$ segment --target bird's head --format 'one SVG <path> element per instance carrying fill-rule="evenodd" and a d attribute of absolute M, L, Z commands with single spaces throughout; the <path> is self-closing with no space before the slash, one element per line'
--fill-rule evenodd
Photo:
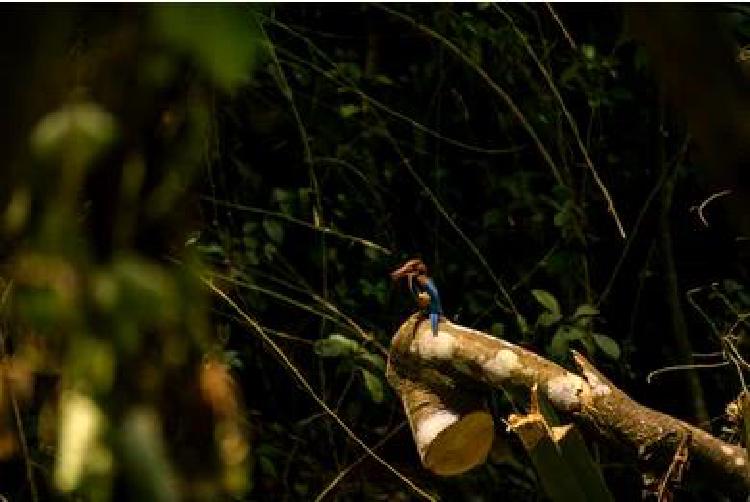
<path fill-rule="evenodd" d="M 406 277 L 410 288 L 412 288 L 412 282 L 414 278 L 420 275 L 426 275 L 427 269 L 421 259 L 411 259 L 405 263 L 395 271 L 391 272 L 391 277 L 394 281 Z"/>

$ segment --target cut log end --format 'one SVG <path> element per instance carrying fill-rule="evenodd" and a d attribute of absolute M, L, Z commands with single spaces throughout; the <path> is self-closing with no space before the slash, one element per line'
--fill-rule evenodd
<path fill-rule="evenodd" d="M 494 424 L 491 415 L 485 411 L 476 411 L 457 419 L 439 432 L 429 444 L 419 445 L 424 466 L 431 471 L 438 475 L 449 476 L 461 474 L 485 462 L 491 448 L 494 437 Z"/>

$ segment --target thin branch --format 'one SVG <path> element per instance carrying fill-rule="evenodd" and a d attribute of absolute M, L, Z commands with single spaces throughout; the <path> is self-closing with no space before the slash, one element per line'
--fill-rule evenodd
<path fill-rule="evenodd" d="M 261 272 L 257 272 L 276 283 L 294 291 L 310 296 L 313 300 L 340 318 L 360 336 L 365 341 L 374 345 L 383 355 L 387 355 L 387 350 L 375 339 L 373 335 L 367 332 L 356 322 L 351 317 L 344 313 L 335 305 L 319 295 L 307 285 L 300 287 L 283 280 Z M 309 306 L 296 301 L 282 294 L 254 284 L 250 281 L 248 276 L 239 270 L 238 272 L 249 279 L 246 281 L 240 281 L 234 278 L 218 274 L 214 274 L 214 276 L 233 283 L 238 286 L 255 290 L 309 311 L 310 312 L 317 315 L 325 315 Z M 327 319 L 341 325 L 341 321 L 327 316 Z"/>
<path fill-rule="evenodd" d="M 699 363 L 689 364 L 685 364 L 669 366 L 658 369 L 651 372 L 647 375 L 646 380 L 648 384 L 652 383 L 653 378 L 664 373 L 682 370 L 705 369 L 723 367 L 732 364 L 728 361 L 723 361 L 716 363 L 709 363 L 703 364 Z"/>
<path fill-rule="evenodd" d="M 577 51 L 577 46 L 572 37 L 566 29 L 564 25 L 561 20 L 552 6 L 549 2 L 544 2 L 551 15 L 556 22 L 560 28 L 564 36 L 574 51 Z"/>
<path fill-rule="evenodd" d="M 670 169 L 664 169 L 656 183 L 648 195 L 643 205 L 640 210 L 632 229 L 627 239 L 622 252 L 605 287 L 597 300 L 597 306 L 601 305 L 609 294 L 614 283 L 634 241 L 651 204 L 667 180 L 670 173 Z M 670 164 L 670 166 L 676 165 L 684 154 L 686 153 L 690 138 L 686 137 L 685 141 L 682 148 L 678 154 Z"/>
<path fill-rule="evenodd" d="M 606 201 L 609 213 L 612 215 L 620 235 L 625 240 L 626 234 L 610 193 L 604 184 L 594 166 L 587 149 L 582 140 L 576 122 L 567 108 L 554 82 L 549 73 L 539 59 L 523 33 L 517 27 L 511 16 L 498 6 L 493 4 L 500 13 L 508 22 L 524 46 L 527 52 L 533 60 L 544 77 L 552 93 L 558 102 L 563 113 L 572 131 L 577 144 L 588 168 L 591 173 L 594 180 Z"/>
<path fill-rule="evenodd" d="M 321 194 L 319 184 L 314 167 L 314 161 L 307 132 L 295 103 L 293 93 L 277 56 L 274 44 L 260 24 L 261 29 L 266 42 L 266 46 L 277 72 L 276 78 L 283 95 L 287 100 L 298 127 L 300 136 L 302 142 L 305 162 L 308 167 L 308 172 L 313 193 L 315 197 L 317 211 L 322 211 L 322 207 Z M 317 225 L 323 214 L 317 214 L 315 217 L 315 224 Z"/>
<path fill-rule="evenodd" d="M 276 68 L 278 75 L 279 86 L 288 102 L 298 128 L 303 148 L 305 163 L 308 167 L 308 172 L 315 201 L 313 209 L 313 223 L 316 227 L 324 224 L 322 197 L 320 185 L 315 170 L 315 163 L 308 134 L 296 105 L 293 93 L 277 56 L 274 44 L 265 31 L 261 22 L 260 29 L 267 43 L 267 47 Z M 328 256 L 325 233 L 320 236 L 321 254 L 322 282 L 323 296 L 328 297 Z M 322 333 L 324 324 L 321 324 Z"/>
<path fill-rule="evenodd" d="M 709 223 L 705 217 L 703 212 L 707 205 L 713 201 L 721 197 L 726 196 L 732 193 L 732 190 L 726 189 L 711 195 L 702 202 L 702 203 L 697 206 L 692 206 L 689 211 L 696 211 L 701 221 L 705 227 L 709 227 Z"/>
<path fill-rule="evenodd" d="M 386 137 L 391 143 L 394 149 L 411 175 L 419 185 L 438 211 L 470 249 L 484 267 L 503 296 L 508 305 L 503 307 L 508 311 L 513 313 L 518 320 L 520 315 L 508 291 L 499 278 L 494 272 L 485 258 L 477 246 L 463 231 L 454 220 L 447 212 L 442 204 L 434 193 L 418 174 L 389 131 L 384 121 L 381 126 Z"/>
<path fill-rule="evenodd" d="M 335 317 L 320 311 L 306 304 L 289 297 L 283 294 L 258 285 L 236 279 L 225 275 L 213 273 L 211 276 L 239 287 L 257 292 L 271 297 L 306 311 L 316 316 L 340 326 L 349 328 L 366 341 L 372 343 L 382 353 L 388 353 L 383 346 L 369 334 L 360 327 L 352 320 L 336 309 L 335 313 L 343 318 L 343 321 Z"/>
<path fill-rule="evenodd" d="M 398 119 L 408 123 L 415 128 L 439 140 L 457 147 L 476 153 L 494 155 L 513 153 L 523 150 L 524 146 L 512 146 L 504 148 L 486 148 L 473 145 L 445 136 L 421 123 L 395 110 L 361 90 L 354 82 L 342 76 L 338 80 L 328 72 L 307 60 L 279 46 L 278 52 L 286 55 L 298 63 L 303 64 L 335 82 L 341 85 L 345 84 L 351 87 L 348 89 L 370 104 L 384 112 Z M 278 20 L 271 18 L 264 18 L 269 22 L 303 41 L 311 50 L 334 68 L 336 68 L 335 63 L 309 39 Z"/>
<path fill-rule="evenodd" d="M 351 235 L 325 226 L 313 224 L 282 213 L 269 210 L 216 199 L 208 196 L 200 196 L 202 200 L 209 201 L 217 205 L 241 211 L 253 213 L 277 219 L 281 219 L 294 224 L 299 225 L 324 234 L 329 235 L 345 240 L 351 241 L 389 256 L 393 253 L 386 248 L 369 240 Z"/>
<path fill-rule="evenodd" d="M 315 502 L 319 502 L 347 475 L 367 458 L 367 455 L 361 455 L 359 458 L 337 474 L 335 478 L 321 491 L 315 499 Z M 399 432 L 407 425 L 407 421 L 403 421 L 398 425 L 372 447 L 373 450 L 377 450 L 384 444 Z"/>
<path fill-rule="evenodd" d="M 531 125 L 507 92 L 495 82 L 483 68 L 460 50 L 455 44 L 442 35 L 428 27 L 419 23 L 410 17 L 400 12 L 394 10 L 382 4 L 372 4 L 376 7 L 402 20 L 431 37 L 438 41 L 446 47 L 479 75 L 496 94 L 498 94 L 506 105 L 516 117 L 532 139 L 543 158 L 548 165 L 557 183 L 564 186 L 565 184 L 561 175 L 551 156 Z"/>
<path fill-rule="evenodd" d="M 18 402 L 14 387 L 6 373 L 6 368 L 4 364 L 0 364 L 0 393 L 1 395 L 3 385 L 7 383 L 8 392 L 13 410 L 14 418 L 25 466 L 27 479 L 29 487 L 31 498 L 33 502 L 38 502 L 39 498 L 38 491 L 34 477 L 31 458 Z M 0 296 L 0 309 L 4 309 L 13 287 L 13 281 L 9 281 Z M 6 337 L 4 332 L 0 332 L 0 362 L 5 362 L 7 353 L 6 348 Z"/>
<path fill-rule="evenodd" d="M 427 500 L 436 501 L 434 497 L 419 487 L 379 456 L 358 437 L 346 424 L 318 395 L 299 370 L 278 345 L 265 332 L 258 322 L 247 314 L 224 292 L 213 284 L 211 280 L 201 277 L 201 281 L 215 294 L 223 300 L 246 321 L 281 360 L 306 391 L 314 400 L 344 431 L 347 435 L 373 458 L 402 481 L 418 495 Z"/>

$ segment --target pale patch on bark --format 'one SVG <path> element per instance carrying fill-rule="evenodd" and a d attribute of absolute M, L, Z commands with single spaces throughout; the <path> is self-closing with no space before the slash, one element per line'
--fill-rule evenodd
<path fill-rule="evenodd" d="M 438 335 L 434 336 L 431 331 L 420 332 L 412 348 L 416 350 L 422 357 L 432 359 L 448 360 L 452 359 L 456 348 L 456 342 L 454 337 L 449 333 L 445 331 L 438 331 Z"/>
<path fill-rule="evenodd" d="M 496 376 L 500 379 L 506 379 L 510 378 L 512 374 L 521 368 L 518 357 L 513 351 L 502 349 L 496 352 L 495 358 L 490 359 L 484 364 L 486 371 Z"/>
<path fill-rule="evenodd" d="M 570 373 L 551 378 L 547 383 L 547 396 L 554 405 L 568 411 L 576 409 L 580 407 L 580 397 L 584 390 L 585 382 L 577 375 Z"/>
<path fill-rule="evenodd" d="M 592 396 L 599 397 L 609 395 L 611 391 L 610 387 L 599 380 L 599 378 L 592 372 L 588 371 L 584 371 L 585 377 L 591 388 Z"/>

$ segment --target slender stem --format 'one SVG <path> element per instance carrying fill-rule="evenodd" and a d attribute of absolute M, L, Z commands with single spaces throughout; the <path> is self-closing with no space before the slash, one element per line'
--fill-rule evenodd
<path fill-rule="evenodd" d="M 427 500 L 436 501 L 434 497 L 422 489 L 378 455 L 359 438 L 346 424 L 318 395 L 300 371 L 278 345 L 265 332 L 258 322 L 247 314 L 225 293 L 213 284 L 210 279 L 200 277 L 201 281 L 214 293 L 227 303 L 232 309 L 246 321 L 279 358 L 310 396 L 337 424 L 347 435 L 373 458 L 407 485 L 417 494 Z"/>

